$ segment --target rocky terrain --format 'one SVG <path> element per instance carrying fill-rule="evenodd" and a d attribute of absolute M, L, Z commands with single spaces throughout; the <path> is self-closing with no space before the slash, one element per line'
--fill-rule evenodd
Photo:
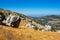
<path fill-rule="evenodd" d="M 16 16 L 20 16 L 21 22 L 20 21 L 19 25 L 20 23 L 19 28 L 22 26 L 24 26 L 29 25 L 27 26 L 31 25 L 29 26 L 35 26 L 37 28 L 44 28 L 44 26 L 40 24 L 35 21 L 33 20 L 35 19 L 30 18 L 27 16 L 26 16 L 23 14 L 15 12 L 13 12 L 9 10 L 0 9 L 0 15 L 1 13 L 5 16 L 5 20 L 7 18 L 9 14 L 12 14 L 14 16 L 15 15 Z M 24 24 L 23 25 L 23 23 L 24 23 Z M 16 25 L 17 25 L 17 24 L 16 23 Z"/>
<path fill-rule="evenodd" d="M 44 31 L 44 32 L 41 32 L 41 29 L 40 28 L 45 28 L 44 26 L 36 22 L 36 21 L 33 20 L 34 20 L 22 14 L 20 14 L 15 12 L 12 12 L 8 10 L 0 9 L 0 40 L 60 40 L 60 33 L 59 32 Z M 16 18 L 18 16 L 21 18 L 21 20 L 17 20 L 17 21 L 15 21 L 17 19 L 13 20 L 14 17 Z M 13 17 L 12 19 L 13 21 L 10 23 L 11 20 L 11 18 L 9 19 L 10 16 Z M 7 22 L 5 23 L 5 20 L 7 20 Z M 10 24 L 6 24 L 6 23 L 10 23 Z M 8 17 L 9 21 L 7 20 Z M 12 14 L 12 15 L 9 15 L 9 14 Z M 13 21 L 15 21 L 14 23 Z M 40 29 L 39 31 L 38 29 Z M 2 15 L 2 16 L 1 15 Z M 8 16 L 9 15 L 9 16 Z M 18 24 L 19 24 L 19 25 Z"/>

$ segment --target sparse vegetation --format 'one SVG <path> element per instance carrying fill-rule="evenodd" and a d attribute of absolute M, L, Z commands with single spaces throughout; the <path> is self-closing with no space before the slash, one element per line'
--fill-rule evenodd
<path fill-rule="evenodd" d="M 0 25 L 0 40 L 60 40 L 60 34 L 55 32 L 41 32 L 36 30 L 38 30 L 38 27 L 34 25 L 35 26 L 34 28 L 35 30 L 32 29 L 31 28 L 28 28 L 26 27 L 26 28 L 13 28 L 13 27 L 7 26 L 5 25 L 4 27 L 3 25 Z M 42 24 L 42 22 L 38 20 L 35 20 L 35 19 L 31 19 L 40 24 L 44 25 L 44 24 Z M 21 22 L 20 25 L 22 25 L 19 27 L 24 26 L 25 27 L 26 24 L 25 22 Z M 25 17 L 30 18 L 22 14 L 19 14 L 17 13 L 18 15 L 20 15 L 21 17 L 25 18 Z M 3 14 L 2 12 L 0 12 L 0 15 L 2 15 L 3 18 L 4 19 L 5 16 Z M 39 29 L 39 30 L 42 30 L 42 29 Z M 54 31 L 56 30 L 54 29 Z M 50 30 L 53 31 L 53 30 Z M 3 10 L 3 9 L 2 9 Z M 11 12 L 11 11 L 10 12 Z M 53 28 L 52 28 L 53 29 Z"/>
<path fill-rule="evenodd" d="M 38 23 L 44 26 L 46 24 L 41 23 L 43 22 L 37 19 L 31 19 Z"/>
<path fill-rule="evenodd" d="M 56 29 L 52 27 L 51 31 L 57 32 L 56 31 Z"/>
<path fill-rule="evenodd" d="M 60 34 L 55 32 L 42 32 L 34 30 L 27 28 L 23 29 L 13 28 L 5 26 L 0 26 L 0 40 L 44 40 L 42 39 L 47 40 L 60 40 Z"/>
<path fill-rule="evenodd" d="M 38 30 L 38 27 L 36 26 L 33 28 L 36 30 Z"/>

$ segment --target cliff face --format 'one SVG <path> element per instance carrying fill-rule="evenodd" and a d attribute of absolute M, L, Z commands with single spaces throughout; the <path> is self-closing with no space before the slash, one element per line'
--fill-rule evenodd
<path fill-rule="evenodd" d="M 60 34 L 55 32 L 42 32 L 30 29 L 30 28 L 19 29 L 17 28 L 13 28 L 5 26 L 0 26 L 0 40 L 60 40 Z"/>

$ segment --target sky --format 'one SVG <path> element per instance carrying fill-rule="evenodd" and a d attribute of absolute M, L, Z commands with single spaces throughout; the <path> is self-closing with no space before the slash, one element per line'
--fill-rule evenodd
<path fill-rule="evenodd" d="M 40 16 L 53 15 L 60 15 L 60 0 L 0 0 L 0 8 L 2 8 L 6 10 L 10 10 L 16 12 L 24 14 L 28 16 L 39 17 Z"/>

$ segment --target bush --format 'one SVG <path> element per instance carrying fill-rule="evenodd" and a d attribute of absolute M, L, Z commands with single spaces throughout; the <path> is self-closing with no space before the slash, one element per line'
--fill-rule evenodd
<path fill-rule="evenodd" d="M 51 31 L 57 32 L 56 31 L 56 29 L 52 27 Z"/>
<path fill-rule="evenodd" d="M 36 26 L 33 28 L 36 30 L 38 30 L 38 27 Z"/>
<path fill-rule="evenodd" d="M 0 13 L 1 17 L 2 15 L 2 20 L 6 19 L 5 18 L 4 14 L 1 12 Z"/>

